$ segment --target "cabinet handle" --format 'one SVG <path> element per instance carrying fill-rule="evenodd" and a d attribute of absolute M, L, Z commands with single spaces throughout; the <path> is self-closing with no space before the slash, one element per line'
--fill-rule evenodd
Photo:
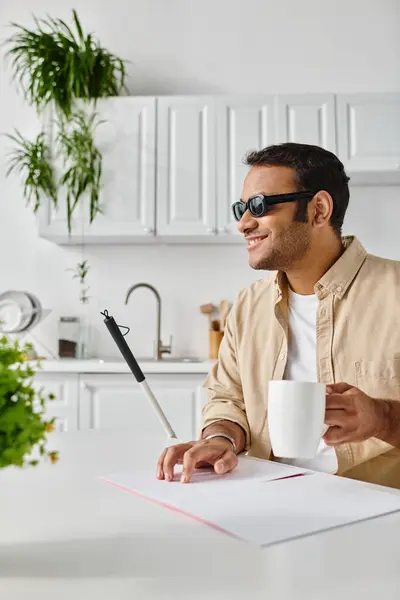
<path fill-rule="evenodd" d="M 215 235 L 217 234 L 217 230 L 214 228 L 208 228 L 206 231 L 207 233 L 211 235 Z"/>
<path fill-rule="evenodd" d="M 93 384 L 88 383 L 87 381 L 81 380 L 80 382 L 80 386 L 82 389 L 91 390 L 93 388 Z"/>
<path fill-rule="evenodd" d="M 154 233 L 154 229 L 146 227 L 145 226 L 144 231 L 147 234 L 152 234 Z"/>

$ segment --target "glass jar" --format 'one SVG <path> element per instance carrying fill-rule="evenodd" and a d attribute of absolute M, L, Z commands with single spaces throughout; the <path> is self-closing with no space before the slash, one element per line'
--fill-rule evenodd
<path fill-rule="evenodd" d="M 77 317 L 60 317 L 58 330 L 59 332 L 58 340 L 59 356 L 61 358 L 77 358 L 78 345 L 80 336 L 80 319 Z"/>
<path fill-rule="evenodd" d="M 77 350 L 77 358 L 82 359 L 89 359 L 91 356 L 91 334 L 90 319 L 88 315 L 80 316 L 80 329 L 78 345 Z"/>

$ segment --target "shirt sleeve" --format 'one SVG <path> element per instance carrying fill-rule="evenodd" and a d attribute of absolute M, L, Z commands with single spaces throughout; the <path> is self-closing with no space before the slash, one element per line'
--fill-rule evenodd
<path fill-rule="evenodd" d="M 227 318 L 223 337 L 220 346 L 218 360 L 213 366 L 203 385 L 208 398 L 203 409 L 203 429 L 211 424 L 221 420 L 231 421 L 241 426 L 244 431 L 246 439 L 245 452 L 250 448 L 250 430 L 247 418 L 239 368 L 235 335 L 235 313 L 236 309 L 234 304 Z"/>
<path fill-rule="evenodd" d="M 371 438 L 363 442 L 351 443 L 342 444 L 336 448 L 336 452 L 338 460 L 338 474 L 344 474 L 351 469 L 360 465 L 394 449 L 394 447 L 386 442 L 380 440 L 376 438 Z"/>

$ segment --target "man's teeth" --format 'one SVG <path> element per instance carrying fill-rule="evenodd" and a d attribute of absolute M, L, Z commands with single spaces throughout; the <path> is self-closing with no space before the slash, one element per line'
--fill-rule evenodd
<path fill-rule="evenodd" d="M 265 238 L 263 237 L 258 237 L 260 238 L 256 238 L 249 240 L 249 245 L 251 246 L 263 239 Z"/>

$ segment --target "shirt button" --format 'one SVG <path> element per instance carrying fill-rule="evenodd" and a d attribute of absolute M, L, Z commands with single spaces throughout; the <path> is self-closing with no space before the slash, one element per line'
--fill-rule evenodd
<path fill-rule="evenodd" d="M 342 285 L 341 287 L 340 285 L 336 287 L 336 291 L 339 293 L 342 292 L 342 288 L 343 290 Z"/>
<path fill-rule="evenodd" d="M 284 360 L 286 356 L 286 355 L 285 353 L 281 353 L 279 358 L 281 359 L 279 360 Z"/>
<path fill-rule="evenodd" d="M 322 316 L 320 317 L 325 317 L 326 313 L 326 310 L 324 309 L 322 309 L 320 315 Z"/>

